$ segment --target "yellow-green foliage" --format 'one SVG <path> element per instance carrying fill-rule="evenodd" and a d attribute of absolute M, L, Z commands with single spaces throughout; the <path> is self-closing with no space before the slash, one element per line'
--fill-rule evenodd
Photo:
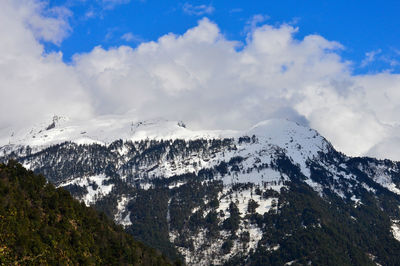
<path fill-rule="evenodd" d="M 73 199 L 65 189 L 57 189 L 43 177 L 25 169 L 15 161 L 11 161 L 6 165 L 0 163 L 0 265 L 132 265 L 167 265 L 168 261 L 157 252 L 136 241 L 103 215 Z"/>

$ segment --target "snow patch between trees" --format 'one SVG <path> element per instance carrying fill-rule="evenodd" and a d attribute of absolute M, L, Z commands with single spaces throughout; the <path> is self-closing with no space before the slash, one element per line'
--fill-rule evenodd
<path fill-rule="evenodd" d="M 94 203 L 99 199 L 109 194 L 113 188 L 114 184 L 105 184 L 109 178 L 104 174 L 90 176 L 75 178 L 71 180 L 60 184 L 58 187 L 64 187 L 70 185 L 75 185 L 86 188 L 88 192 L 80 199 L 88 206 Z"/>
<path fill-rule="evenodd" d="M 126 208 L 131 198 L 127 197 L 126 195 L 122 195 L 120 199 L 118 200 L 117 205 L 117 212 L 114 217 L 114 219 L 116 222 L 117 223 L 123 225 L 124 227 L 132 225 L 132 223 L 130 219 L 130 211 L 126 211 Z"/>
<path fill-rule="evenodd" d="M 393 237 L 398 241 L 400 241 L 400 220 L 392 220 L 392 224 L 391 226 Z"/>

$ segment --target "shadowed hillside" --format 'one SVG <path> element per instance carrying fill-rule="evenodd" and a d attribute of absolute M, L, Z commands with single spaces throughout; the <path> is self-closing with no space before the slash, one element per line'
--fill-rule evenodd
<path fill-rule="evenodd" d="M 7 165 L 0 164 L 0 265 L 19 264 L 45 264 L 58 265 L 62 264 L 103 265 L 169 265 L 168 261 L 156 251 L 141 244 L 125 233 L 121 227 L 114 224 L 104 214 L 100 214 L 76 200 L 65 190 L 61 188 L 57 189 L 42 176 L 33 174 L 14 161 L 10 161 Z"/>

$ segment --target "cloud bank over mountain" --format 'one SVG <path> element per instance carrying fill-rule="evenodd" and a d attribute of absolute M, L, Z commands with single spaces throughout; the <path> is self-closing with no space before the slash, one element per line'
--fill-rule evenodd
<path fill-rule="evenodd" d="M 122 46 L 106 49 L 99 46 L 87 53 L 76 54 L 71 63 L 65 64 L 60 53 L 46 52 L 41 41 L 51 42 L 57 45 L 65 39 L 72 30 L 67 18 L 73 15 L 67 8 L 49 8 L 44 2 L 29 0 L 4 0 L 0 5 L 0 78 L 2 102 L 0 106 L 0 127 L 2 134 L 9 134 L 12 129 L 40 121 L 54 114 L 60 114 L 81 119 L 107 114 L 122 114 L 128 112 L 139 120 L 162 116 L 170 119 L 183 120 L 192 127 L 214 129 L 242 129 L 269 118 L 286 118 L 313 127 L 326 137 L 340 150 L 350 155 L 367 155 L 400 160 L 399 124 L 400 120 L 400 76 L 388 72 L 360 75 L 352 75 L 352 64 L 341 57 L 340 52 L 345 48 L 338 42 L 330 41 L 319 35 L 309 35 L 301 39 L 295 38 L 298 28 L 285 24 L 274 26 L 266 24 L 249 28 L 246 43 L 226 39 L 216 24 L 206 18 L 200 19 L 197 26 L 189 29 L 182 35 L 166 34 L 155 41 L 143 42 L 136 48 Z"/>

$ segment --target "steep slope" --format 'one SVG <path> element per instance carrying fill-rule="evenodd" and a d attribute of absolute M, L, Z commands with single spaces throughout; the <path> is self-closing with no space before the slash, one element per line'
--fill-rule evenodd
<path fill-rule="evenodd" d="M 66 190 L 56 188 L 47 182 L 43 176 L 35 175 L 30 171 L 25 170 L 22 166 L 14 161 L 10 161 L 8 165 L 0 164 L 0 265 L 26 265 L 63 264 L 74 265 L 78 264 L 95 265 L 167 265 L 168 261 L 155 251 L 134 240 L 104 216 L 74 200 Z"/>
<path fill-rule="evenodd" d="M 45 174 L 53 183 L 70 191 L 76 198 L 105 212 L 135 237 L 175 258 L 181 255 L 190 265 L 229 264 L 267 264 L 280 265 L 288 263 L 327 265 L 365 265 L 379 263 L 385 265 L 400 265 L 398 254 L 400 250 L 399 226 L 400 216 L 400 163 L 386 160 L 382 161 L 370 158 L 350 158 L 336 151 L 331 144 L 314 130 L 285 120 L 271 120 L 262 122 L 250 129 L 242 132 L 226 131 L 191 131 L 182 123 L 161 120 L 133 123 L 125 119 L 117 120 L 105 127 L 101 127 L 102 123 L 87 126 L 73 123 L 51 127 L 46 134 L 61 132 L 74 125 L 76 132 L 91 132 L 89 140 L 83 146 L 77 135 L 70 135 L 47 142 L 31 142 L 33 136 L 23 137 L 0 148 L 4 161 L 15 157 L 25 166 L 39 173 Z"/>

